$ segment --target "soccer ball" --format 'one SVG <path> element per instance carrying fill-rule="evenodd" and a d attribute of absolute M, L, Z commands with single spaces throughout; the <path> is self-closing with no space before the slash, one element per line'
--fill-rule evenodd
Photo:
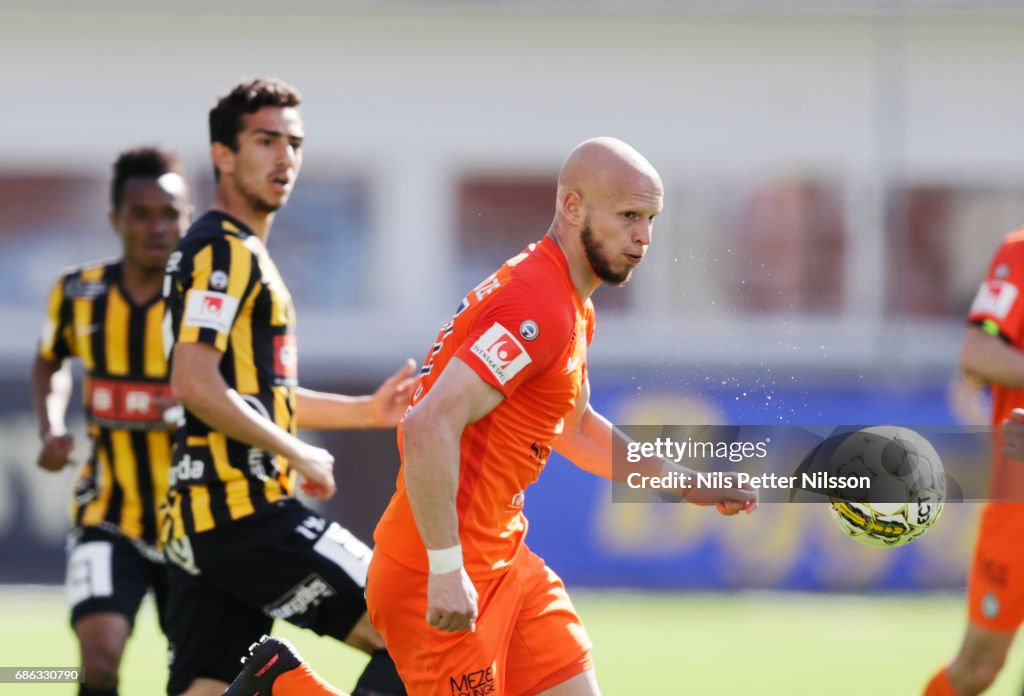
<path fill-rule="evenodd" d="M 841 496 L 830 495 L 831 513 L 842 530 L 861 543 L 882 547 L 901 546 L 921 537 L 939 519 L 946 497 L 946 479 L 940 457 L 932 445 L 916 431 L 896 426 L 874 426 L 846 435 L 831 455 L 828 468 L 830 473 L 841 477 L 866 476 L 870 484 L 868 488 L 857 490 L 847 486 Z"/>

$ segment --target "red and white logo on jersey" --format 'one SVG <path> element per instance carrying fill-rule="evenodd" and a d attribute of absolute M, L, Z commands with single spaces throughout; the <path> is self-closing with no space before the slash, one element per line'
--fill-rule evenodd
<path fill-rule="evenodd" d="M 204 313 L 211 316 L 219 316 L 223 309 L 223 298 L 209 296 L 204 299 L 203 308 Z"/>
<path fill-rule="evenodd" d="M 509 334 L 505 333 L 497 338 L 486 350 L 489 355 L 496 359 L 501 367 L 505 369 L 518 357 L 522 354 L 523 348 Z"/>
<path fill-rule="evenodd" d="M 94 412 L 106 414 L 114 409 L 114 402 L 113 389 L 94 385 L 92 391 L 92 401 L 91 405 Z"/>
<path fill-rule="evenodd" d="M 275 376 L 286 378 L 297 378 L 297 363 L 298 357 L 296 341 L 294 335 L 278 335 L 273 337 L 275 364 Z"/>
<path fill-rule="evenodd" d="M 191 290 L 188 294 L 183 320 L 184 326 L 193 326 L 201 328 L 210 328 L 223 333 L 230 331 L 239 303 L 238 299 L 224 293 L 212 291 Z"/>
<path fill-rule="evenodd" d="M 1018 296 L 1019 292 L 1016 286 L 1003 280 L 988 280 L 982 284 L 975 298 L 970 310 L 971 315 L 985 314 L 1000 320 L 1006 319 Z"/>
<path fill-rule="evenodd" d="M 471 352 L 480 358 L 483 362 L 494 375 L 500 384 L 504 384 L 510 380 L 533 361 L 524 347 L 508 329 L 496 322 L 471 346 Z"/>
<path fill-rule="evenodd" d="M 114 379 L 92 378 L 86 390 L 86 395 L 90 417 L 95 421 L 115 427 L 124 427 L 128 424 L 164 422 L 163 407 L 171 402 L 170 387 L 166 383 L 142 382 Z"/>

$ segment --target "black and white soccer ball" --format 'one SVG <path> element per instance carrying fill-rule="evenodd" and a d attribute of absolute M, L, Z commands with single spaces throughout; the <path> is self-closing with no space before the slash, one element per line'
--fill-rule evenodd
<path fill-rule="evenodd" d="M 831 497 L 831 512 L 838 525 L 847 535 L 864 544 L 881 547 L 901 546 L 919 538 L 935 524 L 942 512 L 947 490 L 945 474 L 939 455 L 929 441 L 915 431 L 900 426 L 874 426 L 851 433 L 842 441 L 831 456 L 829 469 L 838 476 L 867 476 L 871 486 L 861 491 L 848 493 L 841 498 Z"/>

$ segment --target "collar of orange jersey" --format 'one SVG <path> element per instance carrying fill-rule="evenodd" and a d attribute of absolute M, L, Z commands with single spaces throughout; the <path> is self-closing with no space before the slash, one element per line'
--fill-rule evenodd
<path fill-rule="evenodd" d="M 578 312 L 584 313 L 584 303 L 573 282 L 569 269 L 567 259 L 563 250 L 556 240 L 551 235 L 546 235 L 537 243 L 537 248 L 554 261 L 562 272 L 562 277 L 567 286 L 575 306 Z"/>

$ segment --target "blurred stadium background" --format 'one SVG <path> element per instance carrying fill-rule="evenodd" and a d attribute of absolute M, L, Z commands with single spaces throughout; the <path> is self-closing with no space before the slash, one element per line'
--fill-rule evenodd
<path fill-rule="evenodd" d="M 214 99 L 245 75 L 272 74 L 300 87 L 308 139 L 303 172 L 292 200 L 275 225 L 270 247 L 298 303 L 303 381 L 348 392 L 367 389 L 408 355 L 420 359 L 466 289 L 544 232 L 551 217 L 555 174 L 568 149 L 587 136 L 616 135 L 644 152 L 665 177 L 666 205 L 650 255 L 628 288 L 598 291 L 599 330 L 590 355 L 594 402 L 618 423 L 850 423 L 951 424 L 980 418 L 951 392 L 964 313 L 1001 236 L 1024 222 L 1024 3 L 837 0 L 590 0 L 475 2 L 317 0 L 36 2 L 8 0 L 0 8 L 0 67 L 4 80 L 0 141 L 0 574 L 0 640 L 22 664 L 72 664 L 75 657 L 59 590 L 62 574 L 70 471 L 56 477 L 34 470 L 37 441 L 27 398 L 27 377 L 48 288 L 61 267 L 118 252 L 107 222 L 109 164 L 125 147 L 157 141 L 183 154 L 200 212 L 212 195 L 205 116 Z M 935 529 L 910 548 L 880 552 L 845 540 L 817 505 L 770 505 L 749 519 L 728 520 L 684 506 L 610 504 L 609 488 L 556 459 L 528 497 L 532 544 L 580 595 L 581 610 L 592 628 L 606 693 L 910 694 L 956 646 L 963 626 L 962 590 L 978 510 L 975 504 L 950 505 Z M 340 495 L 326 507 L 335 517 L 366 537 L 387 500 L 398 463 L 391 432 L 316 435 L 339 459 Z M 128 655 L 128 693 L 160 693 L 162 643 L 148 617 Z M 302 636 L 299 644 L 345 684 L 347 650 Z M 1019 652 L 994 693 L 1018 693 L 1023 672 Z"/>

